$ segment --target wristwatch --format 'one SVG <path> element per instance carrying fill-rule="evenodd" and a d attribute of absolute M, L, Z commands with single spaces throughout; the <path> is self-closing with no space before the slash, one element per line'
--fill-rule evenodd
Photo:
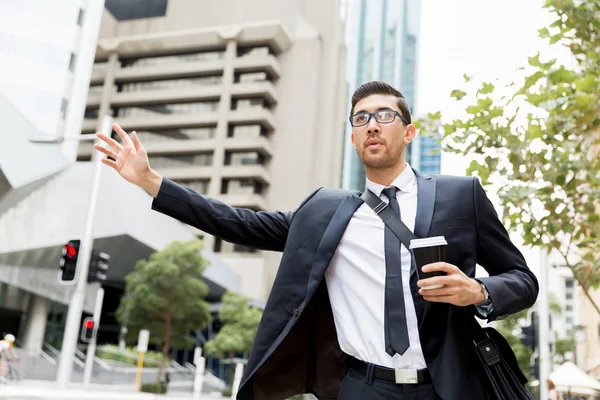
<path fill-rule="evenodd" d="M 482 304 L 486 303 L 489 299 L 489 294 L 485 285 L 481 282 L 479 282 L 481 289 L 484 295 L 484 300 L 476 305 Z"/>

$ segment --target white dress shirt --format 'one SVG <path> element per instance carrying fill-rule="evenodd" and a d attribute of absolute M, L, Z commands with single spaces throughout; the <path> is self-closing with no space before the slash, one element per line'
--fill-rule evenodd
<path fill-rule="evenodd" d="M 403 291 L 410 346 L 404 354 L 391 357 L 385 351 L 384 315 L 385 275 L 384 223 L 367 204 L 363 203 L 352 217 L 325 274 L 339 344 L 343 352 L 360 360 L 391 368 L 402 368 L 421 369 L 426 367 L 418 331 L 418 322 L 409 284 L 411 260 L 411 253 L 401 245 L 401 259 Z M 410 230 L 414 230 L 417 206 L 417 182 L 413 171 L 407 163 L 406 167 L 390 186 L 398 187 L 397 196 L 402 220 Z M 367 180 L 367 187 L 384 201 L 388 202 L 388 198 L 381 193 L 385 186 Z"/>

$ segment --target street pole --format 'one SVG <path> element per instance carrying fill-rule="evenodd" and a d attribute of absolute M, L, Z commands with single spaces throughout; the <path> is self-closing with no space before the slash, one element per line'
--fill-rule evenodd
<path fill-rule="evenodd" d="M 70 383 L 73 364 L 73 359 L 77 345 L 84 302 L 87 285 L 87 279 L 93 244 L 93 226 L 103 167 L 101 161 L 102 157 L 95 157 L 94 164 L 95 168 L 84 233 L 84 235 L 81 241 L 77 263 L 78 279 L 73 293 L 70 299 L 58 367 L 57 376 L 57 386 L 62 389 Z M 110 138 L 112 129 L 112 117 L 107 115 L 103 117 L 102 126 L 102 132 Z"/>
<path fill-rule="evenodd" d="M 539 347 L 539 388 L 540 400 L 546 400 L 548 397 L 547 379 L 549 378 L 551 363 L 549 347 L 549 339 L 550 335 L 549 328 L 549 316 L 548 283 L 547 277 L 548 269 L 548 255 L 545 250 L 540 250 L 540 262 L 539 285 Z"/>
<path fill-rule="evenodd" d="M 97 331 L 99 327 L 102 309 L 104 294 L 104 290 L 101 286 L 97 292 L 95 307 L 93 317 L 95 331 L 93 337 L 88 346 L 88 350 L 86 356 L 83 379 L 83 385 L 89 385 L 91 378 L 92 374 L 96 348 L 97 341 L 96 339 Z"/>

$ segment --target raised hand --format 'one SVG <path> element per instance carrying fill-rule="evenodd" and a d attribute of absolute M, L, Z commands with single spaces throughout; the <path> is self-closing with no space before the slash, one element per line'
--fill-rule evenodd
<path fill-rule="evenodd" d="M 98 138 L 105 142 L 109 147 L 105 147 L 99 144 L 94 145 L 95 149 L 114 159 L 102 158 L 102 162 L 116 170 L 127 181 L 143 188 L 155 197 L 159 190 L 162 181 L 162 177 L 150 168 L 147 153 L 135 132 L 130 136 L 116 123 L 112 126 L 121 139 L 122 144 L 100 132 L 96 134 Z"/>

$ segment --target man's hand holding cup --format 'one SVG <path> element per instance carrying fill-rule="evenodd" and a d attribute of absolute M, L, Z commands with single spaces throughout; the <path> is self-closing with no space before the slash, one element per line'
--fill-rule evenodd
<path fill-rule="evenodd" d="M 422 267 L 423 272 L 427 273 L 434 272 L 443 272 L 447 275 L 439 276 L 435 276 L 417 281 L 417 285 L 421 288 L 419 292 L 426 301 L 448 303 L 459 306 L 466 306 L 483 302 L 485 297 L 480 284 L 474 279 L 467 276 L 457 266 L 444 262 L 436 262 Z M 432 286 L 438 287 L 434 289 L 423 289 Z"/>
<path fill-rule="evenodd" d="M 448 303 L 459 306 L 465 306 L 484 302 L 485 296 L 479 282 L 467 276 L 456 266 L 445 262 L 445 249 L 448 243 L 443 236 L 410 240 L 410 250 L 414 258 L 419 278 L 417 284 L 420 288 L 419 292 L 426 301 Z"/>

